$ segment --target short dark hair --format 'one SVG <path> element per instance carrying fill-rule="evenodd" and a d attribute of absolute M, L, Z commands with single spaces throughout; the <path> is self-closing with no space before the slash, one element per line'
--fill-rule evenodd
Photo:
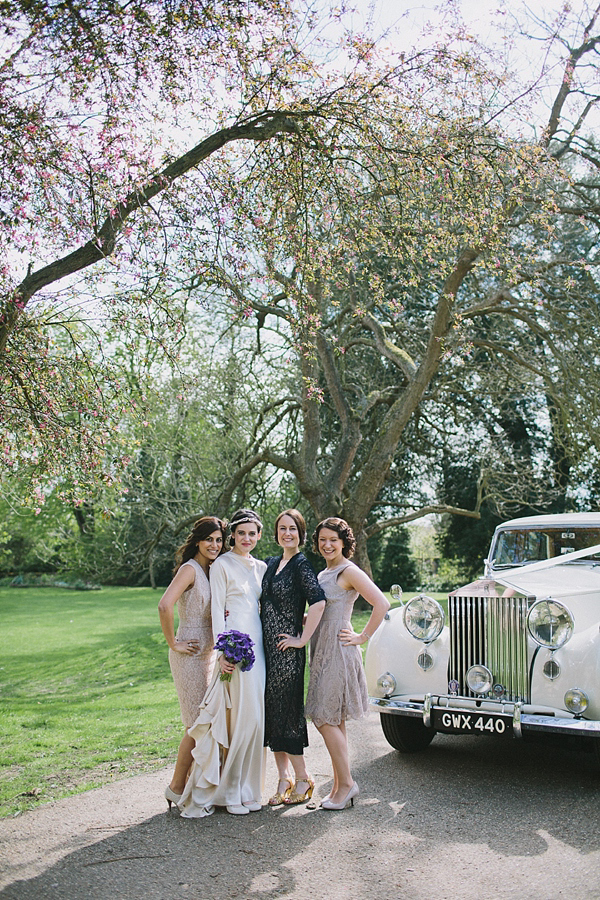
<path fill-rule="evenodd" d="M 306 523 L 302 514 L 296 508 L 291 508 L 285 510 L 279 514 L 275 521 L 274 532 L 274 537 L 276 542 L 279 543 L 278 538 L 278 525 L 282 517 L 286 515 L 293 519 L 297 527 L 299 535 L 299 544 L 303 545 L 306 538 Z"/>
<path fill-rule="evenodd" d="M 352 529 L 345 520 L 338 517 L 330 517 L 319 522 L 312 537 L 313 550 L 319 554 L 318 540 L 321 529 L 326 528 L 332 530 L 337 533 L 343 543 L 343 548 L 342 552 L 345 558 L 349 558 L 353 555 L 356 547 L 356 540 Z"/>
<path fill-rule="evenodd" d="M 229 523 L 231 534 L 229 543 L 231 547 L 234 547 L 235 543 L 234 533 L 238 525 L 252 522 L 256 524 L 258 531 L 262 532 L 262 523 L 257 513 L 250 509 L 242 508 L 237 510 L 234 513 Z"/>

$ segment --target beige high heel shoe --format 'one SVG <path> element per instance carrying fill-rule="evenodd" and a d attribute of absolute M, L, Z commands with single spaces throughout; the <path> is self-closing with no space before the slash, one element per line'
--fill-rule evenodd
<path fill-rule="evenodd" d="M 321 807 L 328 810 L 344 810 L 349 800 L 352 806 L 354 805 L 354 797 L 359 794 L 359 789 L 357 783 L 355 781 L 343 800 L 339 803 L 335 803 L 329 798 L 321 802 Z"/>
<path fill-rule="evenodd" d="M 165 797 L 167 801 L 168 805 L 169 811 L 171 810 L 171 804 L 173 803 L 177 806 L 181 798 L 182 794 L 176 794 L 168 785 L 165 791 Z"/>

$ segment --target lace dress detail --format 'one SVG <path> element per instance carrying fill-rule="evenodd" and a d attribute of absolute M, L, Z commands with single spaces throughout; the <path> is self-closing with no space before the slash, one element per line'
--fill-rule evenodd
<path fill-rule="evenodd" d="M 339 725 L 348 718 L 362 718 L 368 711 L 368 695 L 360 648 L 356 645 L 342 645 L 339 639 L 340 629 L 351 627 L 351 614 L 359 592 L 343 589 L 337 582 L 339 575 L 353 563 L 346 561 L 334 568 L 326 569 L 319 573 L 318 580 L 324 591 L 327 602 L 323 616 L 311 640 L 310 680 L 307 695 L 305 711 L 317 727 L 325 724 Z"/>
<path fill-rule="evenodd" d="M 193 568 L 195 572 L 195 583 L 180 597 L 177 604 L 178 608 L 179 623 L 176 637 L 176 641 L 198 640 L 200 645 L 200 652 L 194 656 L 177 653 L 169 648 L 169 662 L 179 701 L 182 721 L 185 727 L 189 728 L 198 716 L 199 708 L 211 678 L 216 657 L 216 653 L 213 648 L 213 636 L 211 616 L 211 595 L 209 581 L 202 568 L 194 559 L 183 564 Z"/>
<path fill-rule="evenodd" d="M 296 637 L 301 635 L 306 604 L 310 605 L 326 599 L 312 567 L 304 555 L 299 553 L 292 557 L 277 575 L 277 569 L 283 557 L 273 557 L 266 560 L 267 568 L 262 584 L 261 615 L 266 666 L 265 713 L 265 734 L 264 743 L 273 751 L 284 751 L 293 755 L 301 755 L 308 744 L 308 735 L 304 710 L 304 694 L 305 648 L 292 648 L 282 651 L 277 648 L 280 633 L 286 633 Z"/>

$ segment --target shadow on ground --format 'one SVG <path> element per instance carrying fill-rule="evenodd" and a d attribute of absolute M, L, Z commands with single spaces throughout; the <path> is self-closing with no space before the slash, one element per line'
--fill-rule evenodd
<path fill-rule="evenodd" d="M 369 722 L 348 728 L 354 756 L 354 774 L 362 789 L 355 807 L 334 814 L 317 808 L 269 809 L 238 818 L 220 810 L 205 820 L 182 820 L 177 813 L 152 814 L 132 826 L 111 825 L 110 808 L 92 835 L 79 835 L 79 844 L 38 875 L 13 882 L 0 893 L 1 900 L 111 900 L 122 897 L 138 900 L 187 900 L 307 898 L 424 898 L 559 897 L 600 897 L 594 886 L 600 883 L 600 831 L 597 827 L 600 778 L 593 755 L 546 744 L 527 744 L 498 739 L 437 737 L 429 749 L 421 754 L 400 755 L 386 744 L 373 716 Z M 327 757 L 319 746 L 310 749 L 323 796 L 329 786 Z M 545 891 L 540 882 L 553 866 L 555 892 Z M 103 792 L 90 792 L 89 803 L 99 802 Z"/>

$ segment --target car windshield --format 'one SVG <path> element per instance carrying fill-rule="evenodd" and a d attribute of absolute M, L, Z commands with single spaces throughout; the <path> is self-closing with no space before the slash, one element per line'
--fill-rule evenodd
<path fill-rule="evenodd" d="M 555 557 L 591 546 L 600 544 L 600 528 L 564 528 L 524 529 L 511 529 L 499 533 L 492 554 L 492 564 L 495 568 L 518 566 Z M 600 551 L 582 559 L 600 560 Z"/>

